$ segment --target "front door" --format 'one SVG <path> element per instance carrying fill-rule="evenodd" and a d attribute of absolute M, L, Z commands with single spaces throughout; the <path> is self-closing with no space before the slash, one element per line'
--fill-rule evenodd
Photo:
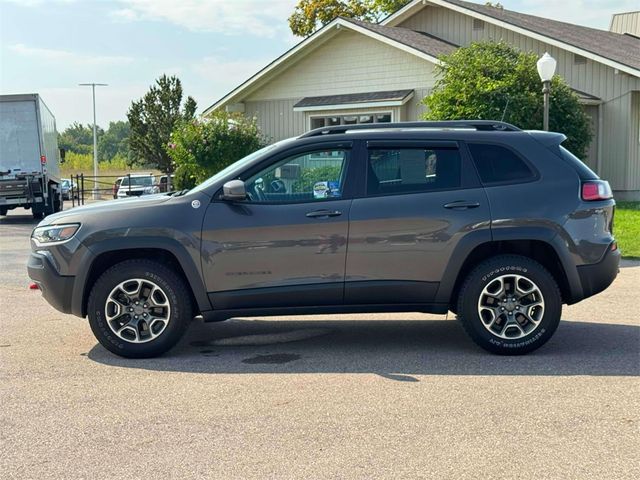
<path fill-rule="evenodd" d="M 351 204 L 346 187 L 350 148 L 311 148 L 295 154 L 277 158 L 243 178 L 249 197 L 246 201 L 234 202 L 215 200 L 208 206 L 203 225 L 202 258 L 206 286 L 214 309 L 259 308 L 318 305 L 335 305 L 343 303 L 343 294 L 349 211 Z"/>

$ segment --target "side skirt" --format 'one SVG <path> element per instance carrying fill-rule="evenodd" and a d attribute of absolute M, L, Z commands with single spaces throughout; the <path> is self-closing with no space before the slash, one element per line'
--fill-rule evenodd
<path fill-rule="evenodd" d="M 385 304 L 363 305 L 331 305 L 284 307 L 256 308 L 217 310 L 202 312 L 201 314 L 205 322 L 214 322 L 226 320 L 234 317 L 273 316 L 298 315 L 368 313 L 403 312 L 414 312 L 440 314 L 446 314 L 448 310 L 448 305 L 444 304 L 427 303 L 422 304 L 412 303 L 410 304 Z"/>

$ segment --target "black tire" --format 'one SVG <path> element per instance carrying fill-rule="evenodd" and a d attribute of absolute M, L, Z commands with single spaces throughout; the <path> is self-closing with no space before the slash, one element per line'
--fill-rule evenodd
<path fill-rule="evenodd" d="M 88 316 L 90 326 L 97 340 L 108 350 L 120 356 L 130 358 L 146 358 L 158 356 L 168 351 L 181 339 L 193 317 L 193 308 L 190 294 L 184 280 L 166 267 L 154 261 L 142 259 L 134 259 L 118 263 L 104 272 L 93 285 L 88 301 Z M 170 316 L 165 328 L 157 337 L 145 343 L 133 343 L 116 335 L 109 325 L 106 320 L 106 303 L 110 293 L 120 283 L 133 278 L 145 279 L 153 282 L 162 289 L 168 300 L 170 308 Z"/>
<path fill-rule="evenodd" d="M 527 257 L 516 255 L 502 255 L 488 259 L 480 264 L 468 275 L 460 289 L 457 306 L 458 316 L 466 332 L 477 345 L 490 352 L 503 355 L 519 355 L 528 353 L 542 346 L 551 338 L 558 326 L 561 317 L 562 307 L 561 295 L 555 279 L 541 264 Z M 481 294 L 487 286 L 503 275 L 511 275 L 525 277 L 520 282 L 527 284 L 529 279 L 538 288 L 544 303 L 544 309 L 538 318 L 539 324 L 525 335 L 525 331 L 514 326 L 510 331 L 518 331 L 519 338 L 509 339 L 490 332 L 486 325 L 491 321 L 485 321 L 481 318 L 478 306 Z M 515 317 L 520 313 L 513 310 Z M 508 317 L 502 316 L 501 323 Z M 507 314 L 510 307 L 514 308 L 511 304 L 507 309 Z M 505 326 L 503 333 L 507 330 Z"/>
<path fill-rule="evenodd" d="M 34 212 L 32 208 L 32 215 L 33 219 L 38 220 L 40 220 L 44 218 L 45 216 L 45 212 L 40 210 L 35 211 Z"/>
<path fill-rule="evenodd" d="M 6 216 L 8 211 L 9 210 L 5 207 L 0 207 L 0 216 Z"/>

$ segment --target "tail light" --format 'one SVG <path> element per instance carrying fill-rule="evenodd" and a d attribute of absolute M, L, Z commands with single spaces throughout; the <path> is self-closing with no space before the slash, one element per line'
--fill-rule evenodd
<path fill-rule="evenodd" d="M 601 180 L 591 180 L 589 181 L 585 181 L 582 185 L 581 194 L 583 201 L 594 201 L 605 200 L 613 198 L 612 191 L 608 182 Z"/>

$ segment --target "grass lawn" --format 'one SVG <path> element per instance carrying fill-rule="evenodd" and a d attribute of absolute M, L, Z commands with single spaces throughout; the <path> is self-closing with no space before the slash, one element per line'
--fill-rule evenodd
<path fill-rule="evenodd" d="M 614 220 L 614 235 L 624 258 L 631 258 L 640 259 L 640 202 L 618 202 L 616 208 Z"/>

